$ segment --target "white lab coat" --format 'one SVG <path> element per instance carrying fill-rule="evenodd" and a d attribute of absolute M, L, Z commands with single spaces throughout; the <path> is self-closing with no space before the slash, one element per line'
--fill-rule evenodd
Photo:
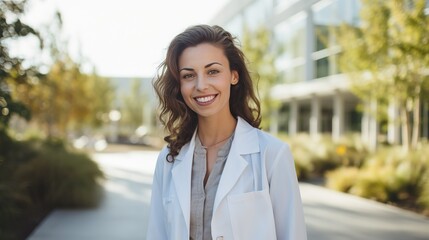
<path fill-rule="evenodd" d="M 301 199 L 292 156 L 287 144 L 252 126 L 242 119 L 238 118 L 235 134 L 227 160 L 219 184 L 214 204 L 211 228 L 213 239 L 222 240 L 303 240 L 307 239 Z M 168 163 L 165 159 L 169 149 L 164 148 L 159 155 L 153 180 L 150 217 L 147 236 L 147 240 L 189 240 L 191 179 L 192 164 L 196 133 L 191 141 L 182 148 L 176 157 L 174 163 Z"/>

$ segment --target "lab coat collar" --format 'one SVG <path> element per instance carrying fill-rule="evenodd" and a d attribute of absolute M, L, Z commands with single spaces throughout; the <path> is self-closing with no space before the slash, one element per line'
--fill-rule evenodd
<path fill-rule="evenodd" d="M 174 184 L 179 201 L 182 212 L 185 219 L 186 226 L 189 232 L 190 226 L 190 206 L 191 184 L 192 166 L 193 158 L 193 154 L 195 147 L 195 142 L 196 130 L 191 140 L 188 144 L 184 145 L 175 159 L 172 171 L 172 176 Z"/>
<path fill-rule="evenodd" d="M 259 152 L 259 144 L 257 132 L 257 129 L 253 127 L 243 119 L 239 117 L 238 118 L 237 125 L 236 127 L 234 139 L 231 149 L 234 147 L 238 154 L 249 154 Z"/>
<path fill-rule="evenodd" d="M 249 163 L 246 160 L 243 155 L 259 152 L 259 141 L 256 128 L 255 128 L 250 125 L 244 120 L 242 118 L 238 118 L 237 126 L 236 128 L 234 137 L 228 157 L 218 187 L 213 209 L 214 213 L 221 202 L 235 185 L 238 180 Z"/>

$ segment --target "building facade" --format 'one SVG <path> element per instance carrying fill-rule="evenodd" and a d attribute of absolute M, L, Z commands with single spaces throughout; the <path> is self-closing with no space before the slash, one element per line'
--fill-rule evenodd
<path fill-rule="evenodd" d="M 340 48 L 336 42 L 335 36 L 328 30 L 345 22 L 357 26 L 359 22 L 360 0 L 241 0 L 229 2 L 210 23 L 220 25 L 238 37 L 242 37 L 244 27 L 253 30 L 262 25 L 269 29 L 273 35 L 273 45 L 282 51 L 276 60 L 276 66 L 279 73 L 279 81 L 272 89 L 272 96 L 282 103 L 274 122 L 274 130 L 287 132 L 290 136 L 302 132 L 306 132 L 315 137 L 323 133 L 331 133 L 334 140 L 340 139 L 344 134 L 351 132 L 360 132 L 364 141 L 375 147 L 379 130 L 379 125 L 376 118 L 370 113 L 376 111 L 377 105 L 373 102 L 363 102 L 351 93 L 349 80 L 347 76 L 341 72 L 338 63 Z M 400 132 L 398 123 L 388 126 L 387 140 L 391 143 L 398 143 Z M 389 111 L 389 117 L 393 119 L 399 117 L 393 105 Z M 424 136 L 428 137 L 427 120 L 427 111 L 426 109 L 423 131 Z M 363 111 L 357 111 L 359 105 Z"/>

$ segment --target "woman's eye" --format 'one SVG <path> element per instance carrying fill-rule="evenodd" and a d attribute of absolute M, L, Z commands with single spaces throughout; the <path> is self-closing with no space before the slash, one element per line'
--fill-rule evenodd
<path fill-rule="evenodd" d="M 219 71 L 217 70 L 211 70 L 207 73 L 210 75 L 213 75 L 219 73 Z"/>
<path fill-rule="evenodd" d="M 181 77 L 184 79 L 189 79 L 193 77 L 193 74 L 186 74 Z"/>

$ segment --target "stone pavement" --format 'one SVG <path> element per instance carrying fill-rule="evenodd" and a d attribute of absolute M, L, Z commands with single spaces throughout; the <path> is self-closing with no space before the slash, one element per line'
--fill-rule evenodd
<path fill-rule="evenodd" d="M 100 206 L 94 209 L 80 210 L 71 210 L 59 209 L 51 213 L 33 232 L 28 239 L 33 240 L 111 240 L 124 240 L 145 239 L 145 234 L 147 230 L 148 213 L 152 176 L 158 151 L 123 151 L 115 153 L 97 153 L 93 155 L 108 177 L 107 181 L 104 183 L 105 197 Z M 300 183 L 301 193 L 303 200 L 309 240 L 364 240 L 429 240 L 429 219 L 420 215 L 372 201 L 333 191 L 307 183 Z"/>

